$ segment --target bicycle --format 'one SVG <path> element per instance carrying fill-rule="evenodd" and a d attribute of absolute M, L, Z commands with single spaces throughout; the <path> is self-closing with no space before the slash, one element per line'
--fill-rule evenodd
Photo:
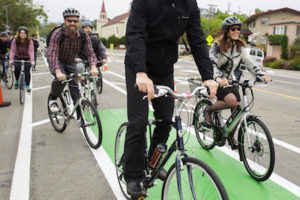
<path fill-rule="evenodd" d="M 31 63 L 30 61 L 24 60 L 14 60 L 14 62 L 18 62 L 21 63 L 21 70 L 19 78 L 19 84 L 18 88 L 19 90 L 20 104 L 24 104 L 25 100 L 25 95 L 26 87 L 25 89 L 26 84 L 25 79 L 25 63 Z"/>
<path fill-rule="evenodd" d="M 222 114 L 222 111 L 216 111 L 212 113 L 213 125 L 211 129 L 204 125 L 204 110 L 213 103 L 207 98 L 200 100 L 195 107 L 194 112 L 194 118 L 193 123 L 198 141 L 203 148 L 207 150 L 212 150 L 215 146 L 224 146 L 227 140 L 233 151 L 236 148 L 229 136 L 232 131 L 238 130 L 238 146 L 239 156 L 249 174 L 257 181 L 264 181 L 269 178 L 273 171 L 275 163 L 275 153 L 274 146 L 271 135 L 266 125 L 255 115 L 251 114 L 251 104 L 253 107 L 254 97 L 252 87 L 259 82 L 263 82 L 262 78 L 258 76 L 255 81 L 245 80 L 242 82 L 233 81 L 232 85 L 241 86 L 243 96 L 237 108 L 233 111 L 227 120 Z M 248 102 L 247 91 L 250 91 L 252 101 Z"/>
<path fill-rule="evenodd" d="M 103 77 L 102 72 L 100 71 L 105 70 L 107 70 L 101 65 L 103 65 L 102 61 L 98 61 L 97 65 L 98 73 L 99 71 L 98 76 L 98 78 L 96 84 L 97 90 L 99 95 L 100 93 L 101 95 L 103 88 L 103 79 L 102 81 Z"/>
<path fill-rule="evenodd" d="M 95 90 L 97 87 L 97 82 L 99 78 L 99 76 L 90 76 L 88 62 L 83 60 L 79 61 L 84 64 L 84 70 L 82 74 L 81 75 L 82 79 L 81 77 L 79 85 L 79 90 L 82 90 L 83 92 L 83 96 L 91 102 L 92 102 L 96 109 L 98 105 L 97 97 L 95 91 Z M 98 71 L 100 73 L 101 73 L 99 69 Z"/>
<path fill-rule="evenodd" d="M 91 147 L 95 149 L 99 148 L 102 142 L 102 128 L 100 118 L 97 110 L 90 101 L 83 96 L 83 92 L 80 90 L 80 95 L 76 101 L 75 105 L 73 107 L 69 88 L 69 84 L 74 78 L 80 77 L 80 75 L 71 74 L 71 75 L 67 77 L 67 80 L 61 82 L 68 86 L 68 87 L 65 87 L 61 95 L 58 96 L 57 101 L 59 111 L 54 113 L 50 111 L 49 103 L 50 99 L 50 93 L 48 99 L 48 115 L 50 119 L 51 123 L 53 127 L 57 132 L 62 133 L 66 128 L 69 124 L 71 119 L 73 119 L 74 114 L 78 106 L 80 107 L 80 126 L 82 129 L 87 142 Z"/>
<path fill-rule="evenodd" d="M 11 89 L 13 86 L 14 80 L 14 76 L 13 67 L 9 66 L 7 63 L 7 59 L 5 59 L 6 64 L 0 61 L 2 65 L 4 70 L 6 71 L 4 72 L 2 72 L 1 77 L 2 78 L 4 83 L 5 83 L 5 86 L 9 89 Z"/>
<path fill-rule="evenodd" d="M 143 195 L 138 197 L 131 196 L 132 199 L 142 199 L 148 197 L 147 189 L 155 185 L 155 180 L 173 153 L 178 150 L 174 164 L 170 167 L 164 180 L 162 192 L 162 200 L 171 199 L 189 199 L 187 200 L 196 199 L 224 199 L 222 200 L 228 199 L 227 193 L 222 183 L 218 177 L 210 167 L 202 161 L 193 157 L 189 157 L 185 151 L 182 132 L 182 126 L 179 108 L 182 102 L 196 95 L 196 93 L 207 94 L 206 87 L 198 87 L 190 94 L 175 94 L 170 87 L 162 86 L 155 86 L 155 98 L 157 98 L 165 96 L 175 98 L 177 99 L 175 106 L 175 121 L 155 120 L 149 120 L 148 126 L 149 134 L 148 138 L 152 136 L 151 130 L 151 126 L 163 123 L 170 125 L 176 129 L 176 138 L 168 149 L 165 144 L 158 144 L 165 146 L 165 154 L 161 156 L 161 159 L 156 160 L 157 165 L 153 166 L 153 158 L 150 163 L 147 144 L 147 136 L 145 133 L 145 164 L 146 168 L 144 171 L 145 175 L 142 181 Z M 126 184 L 123 171 L 123 167 L 124 159 L 123 154 L 126 131 L 128 125 L 128 121 L 122 124 L 118 130 L 115 143 L 115 163 L 117 176 L 122 192 L 127 199 L 130 199 L 130 195 L 127 194 L 126 189 Z"/>

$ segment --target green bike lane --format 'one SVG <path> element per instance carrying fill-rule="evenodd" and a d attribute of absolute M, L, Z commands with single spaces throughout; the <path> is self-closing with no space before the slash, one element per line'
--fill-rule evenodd
<path fill-rule="evenodd" d="M 188 141 L 185 143 L 185 147 L 189 156 L 195 157 L 203 161 L 211 167 L 219 177 L 224 185 L 231 200 L 246 200 L 250 199 L 265 200 L 293 200 L 300 199 L 296 195 L 270 180 L 263 182 L 258 182 L 251 178 L 244 166 L 243 163 L 236 160 L 216 148 L 210 151 L 207 151 L 202 148 L 193 134 L 190 134 Z M 103 132 L 103 139 L 102 146 L 113 163 L 114 163 L 114 148 L 116 135 L 119 127 L 123 122 L 127 121 L 126 109 L 110 109 L 99 111 Z M 157 179 L 157 185 L 147 190 L 150 196 L 146 199 L 151 199 L 156 200 L 161 198 L 162 183 L 163 182 Z M 165 169 L 168 170 L 175 160 L 175 153 L 166 164 Z M 168 147 L 174 141 L 175 135 L 175 130 L 172 130 L 168 143 Z M 148 115 L 152 116 L 152 112 Z"/>

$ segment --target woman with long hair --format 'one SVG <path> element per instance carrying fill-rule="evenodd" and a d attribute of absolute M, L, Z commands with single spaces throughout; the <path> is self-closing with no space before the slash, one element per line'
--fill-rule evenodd
<path fill-rule="evenodd" d="M 236 73 L 235 72 L 238 68 L 242 61 L 247 67 L 247 68 L 253 76 L 261 76 L 267 83 L 272 79 L 268 76 L 265 76 L 254 62 L 250 56 L 248 51 L 245 47 L 245 43 L 240 37 L 240 32 L 242 23 L 238 17 L 232 16 L 226 18 L 222 23 L 222 34 L 212 45 L 210 51 L 210 58 L 213 64 L 214 68 L 214 79 L 218 82 L 220 86 L 217 92 L 217 97 L 218 101 L 214 104 L 206 109 L 205 112 L 206 125 L 211 126 L 213 122 L 212 121 L 211 113 L 216 110 L 229 109 L 232 111 L 236 108 L 239 103 L 240 99 L 239 90 L 238 86 L 228 86 L 228 80 L 237 80 Z M 234 129 L 230 135 L 231 141 L 237 148 L 237 143 L 233 136 L 235 131 Z"/>
<path fill-rule="evenodd" d="M 31 66 L 35 64 L 34 59 L 34 47 L 33 42 L 30 38 L 28 34 L 28 29 L 24 26 L 22 26 L 18 28 L 18 33 L 16 38 L 12 40 L 10 54 L 10 59 L 9 63 L 11 64 L 14 63 L 15 69 L 15 74 L 16 80 L 15 85 L 15 89 L 17 89 L 19 84 L 18 80 L 20 75 L 21 69 L 21 63 L 19 62 L 14 62 L 14 60 L 23 60 L 30 61 L 30 63 L 28 62 L 25 63 L 25 70 L 24 68 L 25 74 L 25 79 L 27 92 L 30 92 L 31 90 L 29 86 L 31 77 L 30 72 Z"/>

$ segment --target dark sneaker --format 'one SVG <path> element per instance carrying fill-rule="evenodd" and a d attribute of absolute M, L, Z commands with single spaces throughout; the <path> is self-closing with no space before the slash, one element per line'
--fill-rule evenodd
<path fill-rule="evenodd" d="M 161 169 L 158 175 L 158 178 L 163 181 L 166 179 L 167 175 L 167 171 L 165 169 Z"/>
<path fill-rule="evenodd" d="M 19 87 L 19 85 L 17 84 L 15 84 L 15 89 L 18 89 Z"/>
<path fill-rule="evenodd" d="M 141 183 L 140 180 L 136 180 L 132 179 L 134 180 L 128 180 L 127 183 L 127 193 L 132 196 L 136 197 L 141 196 L 143 196 L 143 192 L 141 187 Z"/>

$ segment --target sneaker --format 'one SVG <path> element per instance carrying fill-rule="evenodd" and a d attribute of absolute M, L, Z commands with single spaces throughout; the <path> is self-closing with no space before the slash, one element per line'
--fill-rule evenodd
<path fill-rule="evenodd" d="M 132 196 L 136 197 L 144 195 L 143 194 L 143 190 L 142 192 L 141 184 L 140 180 L 131 179 L 133 180 L 128 180 L 127 183 L 127 193 Z"/>
<path fill-rule="evenodd" d="M 26 89 L 29 94 L 31 92 L 31 88 L 28 86 L 26 86 Z"/>
<path fill-rule="evenodd" d="M 57 100 L 50 100 L 49 103 L 49 107 L 51 112 L 53 113 L 57 113 L 59 110 L 57 102 Z"/>
<path fill-rule="evenodd" d="M 15 89 L 18 89 L 19 88 L 19 84 L 17 83 L 15 83 L 14 87 L 15 85 Z"/>

